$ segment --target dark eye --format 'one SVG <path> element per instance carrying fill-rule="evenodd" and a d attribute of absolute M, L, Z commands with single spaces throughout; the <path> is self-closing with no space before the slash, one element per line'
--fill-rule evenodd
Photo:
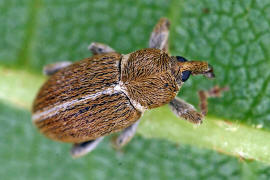
<path fill-rule="evenodd" d="M 184 83 L 187 79 L 188 80 L 189 77 L 191 73 L 191 71 L 183 71 L 182 74 L 182 80 Z"/>
<path fill-rule="evenodd" d="M 176 59 L 180 62 L 186 62 L 188 60 L 184 58 L 185 57 L 180 56 L 176 56 Z"/>
<path fill-rule="evenodd" d="M 103 49 L 102 48 L 98 48 L 98 52 L 102 53 Z"/>

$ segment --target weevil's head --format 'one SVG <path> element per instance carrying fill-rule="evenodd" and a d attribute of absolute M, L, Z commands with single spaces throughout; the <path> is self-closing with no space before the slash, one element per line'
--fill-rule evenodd
<path fill-rule="evenodd" d="M 213 71 L 213 67 L 211 65 L 204 61 L 189 61 L 185 58 L 180 56 L 172 56 L 173 62 L 172 71 L 178 83 L 181 84 L 189 79 L 190 75 L 197 75 L 201 74 L 209 78 L 214 78 L 215 76 Z"/>

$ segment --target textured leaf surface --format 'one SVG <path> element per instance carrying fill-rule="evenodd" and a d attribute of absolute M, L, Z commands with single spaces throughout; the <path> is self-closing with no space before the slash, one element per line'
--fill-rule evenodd
<path fill-rule="evenodd" d="M 160 0 L 134 1 L 93 0 L 89 1 L 57 0 L 12 0 L 6 1 L 0 0 L 0 33 L 2 38 L 0 42 L 0 64 L 14 68 L 0 67 L 2 79 L 0 79 L 0 99 L 6 103 L 0 104 L 0 163 L 5 165 L 0 167 L 0 178 L 7 179 L 86 179 L 205 179 L 269 179 L 269 166 L 251 160 L 247 162 L 208 150 L 196 148 L 201 147 L 235 155 L 241 160 L 241 155 L 269 163 L 269 154 L 268 141 L 263 138 L 269 136 L 270 119 L 269 112 L 270 99 L 269 70 L 270 35 L 269 31 L 270 15 L 270 3 L 266 0 L 243 0 L 239 1 L 205 0 L 200 1 L 192 0 L 184 1 L 172 0 L 164 1 Z M 198 101 L 196 91 L 200 89 L 207 89 L 215 84 L 224 85 L 229 85 L 230 91 L 221 98 L 210 100 L 210 120 L 200 129 L 177 119 L 170 118 L 166 125 L 166 118 L 160 117 L 172 117 L 167 110 L 157 110 L 156 116 L 146 116 L 139 129 L 139 133 L 145 137 L 161 137 L 165 140 L 137 137 L 124 149 L 124 153 L 117 153 L 108 144 L 108 139 L 95 151 L 84 159 L 72 160 L 68 153 L 69 145 L 56 143 L 44 138 L 37 131 L 31 124 L 29 111 L 17 109 L 18 106 L 29 109 L 37 89 L 45 79 L 40 74 L 43 65 L 60 60 L 70 60 L 75 61 L 91 55 L 87 50 L 88 44 L 93 41 L 98 41 L 109 44 L 121 53 L 127 53 L 147 46 L 147 41 L 153 26 L 161 16 L 169 17 L 172 23 L 172 30 L 170 39 L 171 51 L 172 55 L 182 55 L 191 59 L 203 59 L 209 61 L 214 66 L 217 77 L 213 82 L 201 77 L 192 77 L 184 86 L 179 96 L 196 105 Z M 240 120 L 244 128 L 237 128 L 235 134 L 228 134 L 227 127 L 221 119 L 226 119 L 229 123 L 233 123 L 231 127 L 243 127 L 237 124 Z M 177 147 L 174 142 L 179 142 L 198 146 L 194 147 L 181 144 Z M 34 71 L 39 74 L 34 75 L 28 71 Z M 240 136 L 239 141 L 231 138 Z M 254 128 L 262 126 L 265 130 Z M 214 134 L 208 137 L 209 131 Z M 246 137 L 244 132 L 249 133 Z M 265 146 L 260 145 L 265 142 Z"/>
<path fill-rule="evenodd" d="M 234 158 L 207 150 L 199 149 L 188 146 L 176 145 L 164 140 L 150 139 L 145 139 L 138 136 L 121 152 L 117 152 L 110 147 L 108 138 L 93 152 L 89 155 L 81 159 L 73 160 L 69 154 L 69 149 L 70 145 L 62 144 L 49 140 L 40 135 L 29 120 L 30 118 L 30 113 L 24 110 L 13 108 L 6 104 L 0 104 L 1 113 L 0 115 L 1 127 L 0 135 L 1 139 L 0 144 L 0 163 L 5 165 L 0 168 L 1 179 L 100 179 L 150 179 L 148 180 L 168 179 L 238 179 L 242 177 L 250 179 L 252 177 L 261 177 L 266 180 L 270 169 L 264 165 L 254 162 L 248 163 L 244 163 Z"/>
<path fill-rule="evenodd" d="M 232 120 L 236 119 L 249 124 L 261 124 L 265 128 L 270 128 L 270 111 L 269 107 L 270 103 L 270 86 L 269 82 L 270 78 L 269 64 L 270 60 L 270 35 L 269 31 L 270 25 L 270 2 L 266 0 L 255 1 L 251 0 L 231 1 L 224 1 L 206 0 L 198 1 L 192 0 L 186 2 L 179 18 L 174 25 L 171 41 L 173 53 L 175 54 L 179 53 L 192 59 L 207 59 L 210 63 L 214 65 L 217 78 L 212 83 L 230 87 L 230 91 L 221 99 L 213 99 L 210 103 L 210 113 L 222 117 Z M 211 86 L 210 82 L 197 77 L 186 83 L 180 96 L 186 97 L 191 102 L 195 103 L 198 101 L 194 97 L 194 92 L 189 89 L 196 89 L 207 88 Z"/>

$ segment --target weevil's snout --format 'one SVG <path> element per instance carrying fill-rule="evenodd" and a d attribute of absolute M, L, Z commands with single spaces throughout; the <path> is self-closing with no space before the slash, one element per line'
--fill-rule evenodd
<path fill-rule="evenodd" d="M 189 61 L 183 57 L 179 56 L 175 56 L 175 57 L 177 61 L 177 65 L 180 69 L 183 75 L 182 76 L 182 81 L 184 81 L 189 77 L 190 73 L 192 75 L 198 75 L 200 74 L 205 76 L 206 77 L 210 78 L 214 78 L 215 76 L 213 68 L 208 62 L 204 61 Z M 187 78 L 185 78 L 186 76 Z"/>
<path fill-rule="evenodd" d="M 208 65 L 208 69 L 204 74 L 205 77 L 210 78 L 215 78 L 214 70 L 212 66 L 209 64 Z"/>

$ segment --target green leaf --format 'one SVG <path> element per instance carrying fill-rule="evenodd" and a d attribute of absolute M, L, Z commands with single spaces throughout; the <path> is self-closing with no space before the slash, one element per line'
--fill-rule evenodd
<path fill-rule="evenodd" d="M 254 162 L 248 163 L 241 163 L 237 159 L 211 151 L 188 146 L 176 145 L 165 140 L 151 139 L 147 139 L 137 136 L 126 146 L 122 152 L 118 152 L 111 148 L 108 138 L 98 146 L 96 150 L 83 158 L 74 160 L 69 154 L 70 145 L 65 144 L 52 141 L 43 137 L 32 124 L 30 121 L 30 113 L 27 111 L 9 106 L 10 105 L 0 103 L 0 107 L 1 111 L 0 116 L 1 127 L 0 134 L 1 139 L 0 144 L 0 162 L 2 165 L 0 169 L 1 179 L 85 179 L 150 179 L 148 180 L 164 179 L 238 179 L 242 177 L 249 179 L 252 177 L 263 177 L 260 179 L 266 179 L 270 171 L 269 167 L 259 163 Z"/>
<path fill-rule="evenodd" d="M 128 179 L 160 179 L 221 179 L 269 179 L 269 166 L 259 162 L 270 163 L 269 147 L 270 125 L 269 107 L 270 101 L 269 80 L 270 34 L 268 30 L 270 21 L 270 3 L 266 0 L 255 1 L 247 0 L 234 1 L 210 0 L 197 1 L 193 0 L 184 1 L 178 0 L 117 1 L 109 0 L 74 1 L 70 0 L 12 0 L 8 1 L 0 1 L 0 33 L 3 37 L 0 42 L 0 100 L 6 103 L 0 104 L 0 119 L 3 124 L 0 128 L 0 163 L 6 165 L 0 168 L 0 174 L 3 179 L 72 179 Z M 87 51 L 88 44 L 93 41 L 107 43 L 121 53 L 128 53 L 147 46 L 150 33 L 158 18 L 167 16 L 171 21 L 170 52 L 174 55 L 182 55 L 190 59 L 201 59 L 209 61 L 214 67 L 217 78 L 213 81 L 200 77 L 193 77 L 185 83 L 178 96 L 196 105 L 198 105 L 197 90 L 208 89 L 214 85 L 229 86 L 230 90 L 223 97 L 209 100 L 209 115 L 202 126 L 196 127 L 175 117 L 166 106 L 146 113 L 138 131 L 141 136 L 134 139 L 125 149 L 123 154 L 115 152 L 108 144 L 108 139 L 94 152 L 82 159 L 72 160 L 68 153 L 69 145 L 56 143 L 41 136 L 31 124 L 29 112 L 33 98 L 45 79 L 40 73 L 43 65 L 62 60 L 76 61 L 92 55 Z M 227 155 L 236 156 L 240 161 Z M 176 143 L 182 145 L 177 148 Z M 219 152 L 227 154 L 222 156 Z"/>
<path fill-rule="evenodd" d="M 216 77 L 215 81 L 211 82 L 201 77 L 192 78 L 192 80 L 185 84 L 180 94 L 183 97 L 194 104 L 198 102 L 194 92 L 200 89 L 207 89 L 213 85 L 230 86 L 230 91 L 224 94 L 223 98 L 212 99 L 209 104 L 210 114 L 235 122 L 240 121 L 251 125 L 258 124 L 268 129 L 270 128 L 270 109 L 268 108 L 270 104 L 270 83 L 269 85 L 270 75 L 269 67 L 270 59 L 270 35 L 269 31 L 270 20 L 269 16 L 270 8 L 270 2 L 266 0 L 256 1 L 245 0 L 237 1 L 226 1 L 206 0 L 198 1 L 193 0 L 185 2 L 180 16 L 174 18 L 176 22 L 172 22 L 173 26 L 173 32 L 171 38 L 172 52 L 175 54 L 179 53 L 191 59 L 204 59 L 210 62 L 214 66 Z"/>
<path fill-rule="evenodd" d="M 45 80 L 46 79 L 39 74 L 32 74 L 28 72 L 20 70 L 15 71 L 10 69 L 6 69 L 0 66 L 0 85 L 1 83 L 0 90 L 0 100 L 5 101 L 7 101 L 17 106 L 22 107 L 29 110 L 31 109 L 31 105 L 38 90 L 44 82 Z"/>

